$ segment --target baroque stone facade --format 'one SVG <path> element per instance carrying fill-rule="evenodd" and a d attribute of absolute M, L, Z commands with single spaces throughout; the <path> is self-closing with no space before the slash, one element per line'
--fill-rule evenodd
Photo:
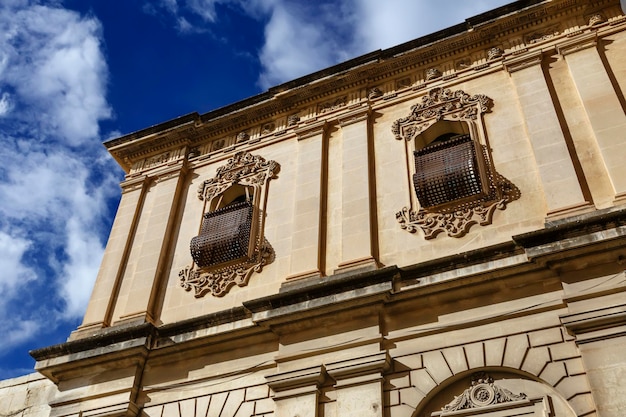
<path fill-rule="evenodd" d="M 626 138 L 626 53 L 626 19 L 617 0 L 537 0 L 517 2 L 467 20 L 466 28 L 456 26 L 402 46 L 364 56 L 236 104 L 228 115 L 193 114 L 106 142 L 107 149 L 126 171 L 121 202 L 84 320 L 65 343 L 32 351 L 40 374 L 0 383 L 0 414 L 30 416 L 267 417 L 357 417 L 497 416 L 616 417 L 626 414 L 626 331 Z"/>

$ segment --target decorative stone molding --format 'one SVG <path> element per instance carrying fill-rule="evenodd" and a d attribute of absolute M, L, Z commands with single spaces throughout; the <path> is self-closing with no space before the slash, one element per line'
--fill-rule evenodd
<path fill-rule="evenodd" d="M 380 97 L 384 94 L 383 93 L 380 88 L 376 87 L 372 87 L 368 92 L 368 99 L 372 100 Z"/>
<path fill-rule="evenodd" d="M 443 119 L 444 115 L 452 120 L 474 120 L 478 118 L 479 114 L 489 111 L 493 101 L 488 97 L 484 95 L 477 95 L 471 96 L 462 90 L 453 91 L 449 89 L 436 88 L 429 91 L 428 95 L 422 97 L 422 102 L 411 107 L 411 113 L 407 117 L 396 120 L 392 125 L 392 132 L 397 140 L 404 140 L 409 141 L 413 138 L 438 121 Z"/>
<path fill-rule="evenodd" d="M 596 13 L 589 17 L 588 22 L 588 26 L 592 27 L 593 26 L 600 24 L 606 21 L 606 18 L 600 13 Z"/>
<path fill-rule="evenodd" d="M 553 27 L 544 30 L 540 32 L 533 33 L 526 36 L 526 44 L 533 44 L 549 40 L 560 34 L 558 27 Z"/>
<path fill-rule="evenodd" d="M 458 70 L 463 70 L 471 67 L 472 65 L 472 61 L 469 57 L 465 57 L 460 59 L 455 62 L 455 69 Z"/>
<path fill-rule="evenodd" d="M 300 120 L 300 116 L 298 114 L 295 114 L 288 116 L 287 122 L 287 126 L 291 127 L 296 125 L 298 124 Z"/>
<path fill-rule="evenodd" d="M 336 110 L 340 108 L 345 106 L 347 101 L 347 97 L 343 96 L 331 101 L 319 105 L 318 109 L 318 113 L 321 114 Z"/>
<path fill-rule="evenodd" d="M 524 50 L 517 54 L 513 58 L 504 60 L 504 65 L 507 71 L 511 73 L 528 68 L 533 66 L 540 65 L 542 62 L 543 56 L 541 51 L 537 51 L 528 53 Z"/>
<path fill-rule="evenodd" d="M 427 70 L 426 75 L 426 80 L 428 81 L 436 79 L 441 77 L 442 75 L 441 71 L 439 69 L 435 68 L 431 68 Z"/>
<path fill-rule="evenodd" d="M 261 130 L 261 134 L 265 135 L 271 133 L 275 130 L 275 123 L 271 122 L 263 125 Z"/>
<path fill-rule="evenodd" d="M 266 376 L 267 383 L 274 393 L 274 400 L 281 400 L 287 398 L 304 395 L 310 393 L 315 393 L 323 385 L 325 378 L 325 368 L 319 365 L 310 368 L 302 369 Z"/>
<path fill-rule="evenodd" d="M 477 224 L 483 226 L 491 224 L 495 210 L 504 210 L 508 203 L 520 198 L 520 191 L 515 185 L 497 173 L 490 162 L 484 137 L 481 140 L 482 130 L 475 127 L 470 129 L 472 133 L 472 140 L 477 142 L 477 157 L 484 161 L 481 173 L 488 188 L 485 194 L 457 204 L 453 201 L 448 208 L 426 210 L 422 207 L 416 209 L 406 206 L 395 214 L 401 228 L 411 233 L 422 230 L 426 239 L 432 239 L 443 232 L 452 237 L 461 237 L 467 234 L 472 226 Z M 464 121 L 470 125 L 484 113 L 490 111 L 492 100 L 484 95 L 470 95 L 461 90 L 453 91 L 449 89 L 435 88 L 422 98 L 422 102 L 411 107 L 411 113 L 406 117 L 395 121 L 392 125 L 392 132 L 397 140 L 410 141 L 441 120 L 454 121 Z"/>
<path fill-rule="evenodd" d="M 213 141 L 211 144 L 211 152 L 219 150 L 225 147 L 226 143 L 226 139 L 220 139 Z"/>
<path fill-rule="evenodd" d="M 411 78 L 407 77 L 401 79 L 396 82 L 396 87 L 397 89 L 401 89 L 409 87 L 412 85 Z"/>
<path fill-rule="evenodd" d="M 193 290 L 195 298 L 199 298 L 209 293 L 214 296 L 221 297 L 228 293 L 230 289 L 235 285 L 241 286 L 246 286 L 253 272 L 261 272 L 264 266 L 273 261 L 274 251 L 267 241 L 255 249 L 254 255 L 250 261 L 239 263 L 236 265 L 224 268 L 211 272 L 205 272 L 193 265 L 187 266 L 179 272 L 182 287 L 187 291 Z"/>
<path fill-rule="evenodd" d="M 267 161 L 260 156 L 241 151 L 228 160 L 226 164 L 218 169 L 215 177 L 204 181 L 200 184 L 197 194 L 199 199 L 205 201 L 209 204 L 232 186 L 236 184 L 252 188 L 254 197 L 253 232 L 250 237 L 252 244 L 251 254 L 244 259 L 231 264 L 206 268 L 199 267 L 193 263 L 183 268 L 179 273 L 182 287 L 187 291 L 194 291 L 195 297 L 201 297 L 208 293 L 217 296 L 224 296 L 234 285 L 245 286 L 253 272 L 261 272 L 265 265 L 272 262 L 274 258 L 274 251 L 268 241 L 264 238 L 263 231 L 266 188 L 269 181 L 277 176 L 281 166 L 273 160 Z"/>
<path fill-rule="evenodd" d="M 561 56 L 565 56 L 578 51 L 590 48 L 595 48 L 598 42 L 596 33 L 592 32 L 560 43 L 556 45 L 556 49 Z"/>
<path fill-rule="evenodd" d="M 188 159 L 194 158 L 201 155 L 201 152 L 199 148 L 197 147 L 193 147 L 195 148 L 191 148 L 188 153 L 187 156 Z"/>
<path fill-rule="evenodd" d="M 494 60 L 499 58 L 502 57 L 502 56 L 504 52 L 501 48 L 496 46 L 491 48 L 487 50 L 487 57 L 489 61 Z"/>
<path fill-rule="evenodd" d="M 449 403 L 442 408 L 442 411 L 454 411 L 479 408 L 485 407 L 491 405 L 510 402 L 525 400 L 527 396 L 523 393 L 515 394 L 508 390 L 500 387 L 493 382 L 493 378 L 484 372 L 479 372 L 472 375 L 471 380 L 471 386 L 464 391 L 461 395 L 457 396 Z"/>
<path fill-rule="evenodd" d="M 249 134 L 246 132 L 240 132 L 236 137 L 236 143 L 242 143 L 246 141 L 250 138 Z"/>
<path fill-rule="evenodd" d="M 421 209 L 417 211 L 412 210 L 408 207 L 404 207 L 395 214 L 401 228 L 411 233 L 422 230 L 425 239 L 429 240 L 437 237 L 440 233 L 445 232 L 450 237 L 460 238 L 466 235 L 473 225 L 487 226 L 492 223 L 493 215 L 496 210 L 505 210 L 508 203 L 518 199 L 520 195 L 519 188 L 503 177 L 497 174 L 497 181 L 495 185 L 500 193 L 500 198 L 484 204 L 460 208 L 450 212 L 431 212 Z"/>

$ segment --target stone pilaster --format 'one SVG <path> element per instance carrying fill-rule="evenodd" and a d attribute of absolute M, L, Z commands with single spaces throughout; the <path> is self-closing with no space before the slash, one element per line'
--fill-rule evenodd
<path fill-rule="evenodd" d="M 338 271 L 359 268 L 375 268 L 376 264 L 373 238 L 372 233 L 373 221 L 371 189 L 370 122 L 370 108 L 361 107 L 343 115 L 339 120 L 342 137 L 342 176 L 341 251 L 341 260 Z"/>
<path fill-rule="evenodd" d="M 291 417 L 295 416 L 304 417 L 318 417 L 318 411 L 319 388 L 323 382 L 324 378 L 324 370 L 322 366 L 317 366 L 309 368 L 303 369 L 277 374 L 266 377 L 268 384 L 274 393 L 274 399 L 276 407 L 275 412 L 276 417 Z"/>
<path fill-rule="evenodd" d="M 152 311 L 158 295 L 169 255 L 171 237 L 179 204 L 180 194 L 185 177 L 185 171 L 182 161 L 156 174 L 156 178 L 147 192 L 142 213 L 147 214 L 145 218 L 139 218 L 132 248 L 128 260 L 124 266 L 125 270 L 112 319 L 113 323 L 120 322 L 153 322 L 155 318 Z"/>
<path fill-rule="evenodd" d="M 292 237 L 292 245 L 290 271 L 289 280 L 322 275 L 322 266 L 325 244 L 324 240 L 326 223 L 323 207 L 325 203 L 325 163 L 326 159 L 325 154 L 326 148 L 324 144 L 327 139 L 325 136 L 327 124 L 324 120 L 306 126 L 297 130 L 298 144 L 298 161 L 297 165 L 294 216 L 294 230 L 296 231 Z"/>
<path fill-rule="evenodd" d="M 135 232 L 145 196 L 150 182 L 148 178 L 143 176 L 131 178 L 121 183 L 122 193 L 119 205 L 92 294 L 81 326 L 72 335 L 70 339 L 76 338 L 81 334 L 90 332 L 110 325 L 112 313 L 118 293 L 125 267 L 133 242 Z"/>
<path fill-rule="evenodd" d="M 590 204 L 586 199 L 580 184 L 570 153 L 541 64 L 542 60 L 542 52 L 534 52 L 507 60 L 504 64 L 509 72 L 516 90 L 526 127 L 527 133 L 535 155 L 539 175 L 544 191 L 548 217 L 559 217 L 567 215 L 572 215 L 590 208 Z"/>
<path fill-rule="evenodd" d="M 326 368 L 327 373 L 336 381 L 335 385 L 337 398 L 337 415 L 344 417 L 383 417 L 383 372 L 390 366 L 390 360 L 386 351 L 345 361 L 328 364 Z"/>
<path fill-rule="evenodd" d="M 596 32 L 562 43 L 557 46 L 557 50 L 564 58 L 567 64 L 586 112 L 588 119 L 597 141 L 608 172 L 614 188 L 616 200 L 626 201 L 626 168 L 622 156 L 624 131 L 626 130 L 626 115 L 597 48 Z"/>

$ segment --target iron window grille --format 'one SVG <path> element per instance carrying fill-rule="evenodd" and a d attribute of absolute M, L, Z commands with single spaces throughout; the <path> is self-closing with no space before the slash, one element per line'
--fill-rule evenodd
<path fill-rule="evenodd" d="M 468 134 L 456 136 L 438 143 L 432 144 L 414 152 L 415 172 L 413 179 L 416 195 L 422 208 L 431 211 L 444 211 L 450 208 L 458 209 L 459 207 L 483 200 L 489 193 L 490 189 L 485 160 L 480 146 Z"/>
<path fill-rule="evenodd" d="M 241 260 L 250 256 L 251 244 L 252 224 L 254 208 L 250 201 L 243 201 L 234 203 L 217 210 L 205 213 L 203 219 L 200 234 L 192 239 L 190 243 L 191 255 L 196 265 L 200 267 L 212 267 Z"/>

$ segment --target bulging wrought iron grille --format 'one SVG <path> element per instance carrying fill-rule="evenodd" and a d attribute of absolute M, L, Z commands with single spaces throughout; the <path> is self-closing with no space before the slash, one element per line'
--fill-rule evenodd
<path fill-rule="evenodd" d="M 235 203 L 217 210 L 204 214 L 200 235 L 193 238 L 190 244 L 191 256 L 198 267 L 208 267 L 239 259 L 248 255 L 253 215 L 253 205 L 247 201 Z"/>
<path fill-rule="evenodd" d="M 423 208 L 430 208 L 464 200 L 475 196 L 478 197 L 483 195 L 484 191 L 476 145 L 469 135 L 461 135 L 434 145 L 428 146 L 414 152 L 415 166 L 415 173 L 413 178 L 416 195 Z"/>

